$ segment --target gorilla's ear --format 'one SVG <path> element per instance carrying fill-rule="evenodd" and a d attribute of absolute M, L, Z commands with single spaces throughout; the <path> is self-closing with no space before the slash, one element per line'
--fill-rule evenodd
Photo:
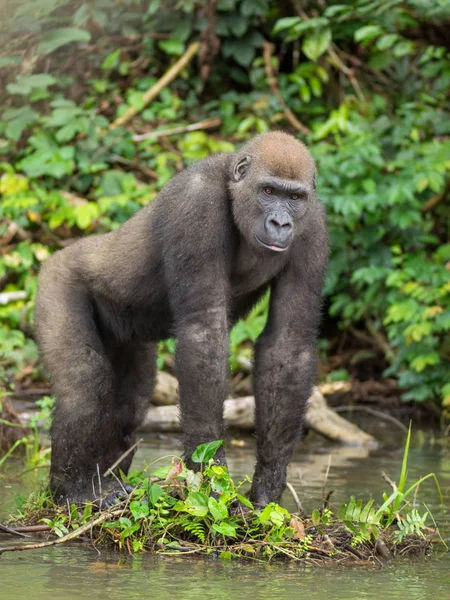
<path fill-rule="evenodd" d="M 251 156 L 245 156 L 235 165 L 233 173 L 234 180 L 237 182 L 244 178 L 247 173 L 249 168 L 251 164 Z"/>

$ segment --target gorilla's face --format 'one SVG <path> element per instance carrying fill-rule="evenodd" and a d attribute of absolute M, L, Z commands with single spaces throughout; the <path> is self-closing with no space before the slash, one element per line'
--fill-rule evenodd
<path fill-rule="evenodd" d="M 313 185 L 301 181 L 286 179 L 264 172 L 260 165 L 252 173 L 251 165 L 252 161 L 251 157 L 246 157 L 238 162 L 234 169 L 234 182 L 231 187 L 233 199 L 233 212 L 236 224 L 249 244 L 257 249 L 281 253 L 287 251 L 301 227 L 303 218 L 308 208 L 308 203 L 310 196 L 313 192 Z"/>

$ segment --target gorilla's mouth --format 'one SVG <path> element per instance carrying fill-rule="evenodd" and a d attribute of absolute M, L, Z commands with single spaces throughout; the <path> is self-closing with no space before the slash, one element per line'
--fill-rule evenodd
<path fill-rule="evenodd" d="M 260 239 L 256 234 L 255 237 L 260 244 L 264 247 L 273 251 L 278 252 L 283 252 L 287 250 L 289 246 L 289 244 L 285 245 L 286 246 L 281 246 L 273 244 L 267 244 Z"/>

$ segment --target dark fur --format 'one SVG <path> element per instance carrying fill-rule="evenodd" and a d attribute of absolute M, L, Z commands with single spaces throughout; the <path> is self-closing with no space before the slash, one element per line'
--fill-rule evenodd
<path fill-rule="evenodd" d="M 276 132 L 258 136 L 237 153 L 212 156 L 189 167 L 168 183 L 158 198 L 113 233 L 85 238 L 52 256 L 41 269 L 36 307 L 36 331 L 44 363 L 49 372 L 57 399 L 52 430 L 51 488 L 59 499 L 78 501 L 96 496 L 92 483 L 110 467 L 132 443 L 134 432 L 144 416 L 153 384 L 157 341 L 174 335 L 178 340 L 176 360 L 185 454 L 188 459 L 198 443 L 224 438 L 223 405 L 227 389 L 228 332 L 233 323 L 242 318 L 268 288 L 272 288 L 268 324 L 257 342 L 254 381 L 256 405 L 257 463 L 250 497 L 260 504 L 279 500 L 285 486 L 287 466 L 301 431 L 305 409 L 316 375 L 315 349 L 321 292 L 328 251 L 324 212 L 314 190 L 315 164 L 304 146 L 289 135 Z M 275 175 L 283 191 L 300 186 L 306 198 L 294 201 L 277 195 L 269 197 L 261 189 L 262 182 Z M 267 243 L 290 244 L 287 250 L 280 253 L 260 245 L 255 234 Z M 123 472 L 129 470 L 131 454 L 119 464 Z M 114 482 L 105 479 L 102 490 L 110 489 Z"/>

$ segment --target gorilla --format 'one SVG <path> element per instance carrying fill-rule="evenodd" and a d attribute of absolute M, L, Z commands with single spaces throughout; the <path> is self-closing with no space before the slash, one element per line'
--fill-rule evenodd
<path fill-rule="evenodd" d="M 286 484 L 286 472 L 296 441 L 300 438 L 306 407 L 316 376 L 316 344 L 323 280 L 329 251 L 324 210 L 315 192 L 315 163 L 305 146 L 289 134 L 276 131 L 258 135 L 234 153 L 213 155 L 192 165 L 172 179 L 155 199 L 114 232 L 84 238 L 56 253 L 41 268 L 35 311 L 36 334 L 45 368 L 49 373 L 56 400 L 51 433 L 52 443 L 50 486 L 56 500 L 76 502 L 98 498 L 98 492 L 120 495 L 118 479 L 106 473 L 111 466 L 127 474 L 133 453 L 122 456 L 133 444 L 134 433 L 145 416 L 154 379 L 157 343 L 169 337 L 177 338 L 176 371 L 179 382 L 181 421 L 186 462 L 193 469 L 190 457 L 198 444 L 224 438 L 223 405 L 227 390 L 228 334 L 236 320 L 243 318 L 269 288 L 270 305 L 267 323 L 255 346 L 254 380 L 257 457 L 250 497 L 257 506 L 279 501 Z M 220 464 L 227 464 L 223 447 L 215 455 Z"/>

